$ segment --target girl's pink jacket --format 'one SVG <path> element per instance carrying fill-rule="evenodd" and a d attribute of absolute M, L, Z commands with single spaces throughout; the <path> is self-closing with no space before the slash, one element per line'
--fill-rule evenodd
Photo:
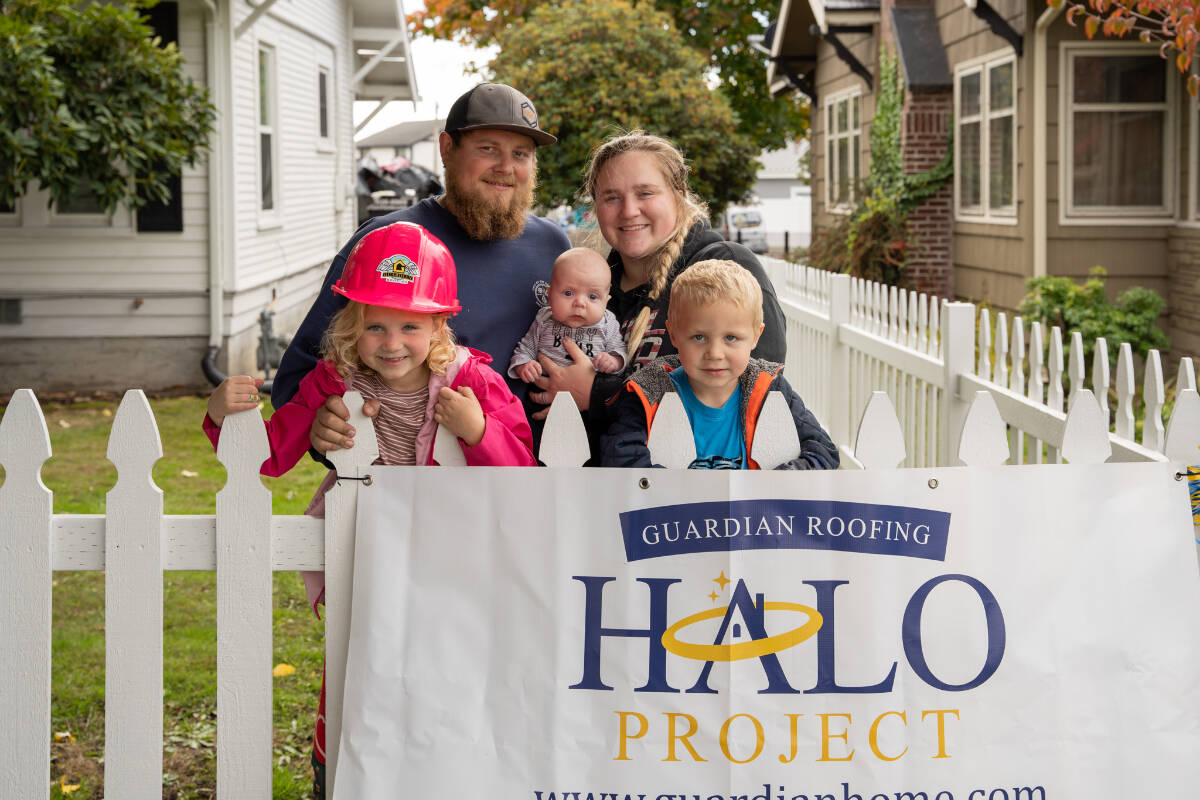
<path fill-rule="evenodd" d="M 433 408 L 441 387 L 470 387 L 480 403 L 486 419 L 485 435 L 475 447 L 459 442 L 468 466 L 535 466 L 530 428 L 521 405 L 500 375 L 488 366 L 492 359 L 486 354 L 460 345 L 456 359 L 448 368 L 444 376 L 432 374 L 429 386 L 429 403 L 417 441 L 417 464 L 433 465 L 432 451 L 437 425 L 433 418 Z M 342 395 L 353 387 L 353 378 L 343 379 L 328 361 L 322 360 L 301 382 L 296 395 L 265 422 L 271 453 L 260 469 L 262 474 L 274 477 L 286 473 L 308 452 L 310 428 L 317 412 L 330 395 Z M 206 414 L 203 427 L 215 449 L 221 431 Z"/>

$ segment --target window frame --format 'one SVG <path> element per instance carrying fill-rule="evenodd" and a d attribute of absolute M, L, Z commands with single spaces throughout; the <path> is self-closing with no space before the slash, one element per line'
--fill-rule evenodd
<path fill-rule="evenodd" d="M 1200 98 L 1189 96 L 1190 114 L 1189 127 L 1190 135 L 1188 184 L 1189 188 L 1190 208 L 1189 221 L 1194 224 L 1200 225 L 1200 163 L 1200 104 Z"/>
<path fill-rule="evenodd" d="M 60 212 L 51 205 L 49 191 L 42 188 L 36 180 L 29 184 L 25 194 L 15 200 L 12 212 L 0 212 L 0 229 L 23 235 L 40 236 L 52 231 L 55 236 L 131 236 L 136 234 L 133 214 L 123 202 L 111 213 L 80 213 Z"/>
<path fill-rule="evenodd" d="M 282 225 L 280 180 L 279 133 L 278 51 L 274 44 L 264 40 L 259 40 L 255 49 L 256 58 L 255 105 L 255 149 L 257 165 L 255 185 L 256 189 L 255 202 L 259 229 L 278 227 Z M 264 188 L 263 184 L 264 156 L 262 141 L 264 134 L 270 136 L 270 143 L 267 164 L 271 181 L 271 208 L 264 208 Z M 268 96 L 264 98 L 263 59 L 266 55 L 266 92 Z M 269 118 L 263 122 L 264 114 Z"/>
<path fill-rule="evenodd" d="M 1122 225 L 1137 226 L 1170 224 L 1176 219 L 1175 202 L 1177 161 L 1178 155 L 1176 85 L 1172 78 L 1173 61 L 1161 58 L 1155 46 L 1134 42 L 1109 42 L 1065 41 L 1060 43 L 1059 62 L 1059 178 L 1058 216 L 1060 225 L 1069 226 Z M 1106 110 L 1150 110 L 1150 106 L 1160 106 L 1163 114 L 1163 176 L 1161 189 L 1163 204 L 1159 206 L 1119 206 L 1077 207 L 1074 202 L 1073 160 L 1074 122 L 1076 107 L 1073 98 L 1074 59 L 1081 55 L 1089 57 L 1142 55 L 1158 57 L 1165 74 L 1164 101 L 1160 104 L 1079 104 L 1085 107 L 1104 106 Z"/>
<path fill-rule="evenodd" d="M 317 78 L 316 101 L 316 149 L 321 152 L 334 152 L 334 130 L 336 115 L 336 110 L 334 100 L 334 90 L 333 71 L 326 62 L 322 61 L 317 64 L 316 74 Z M 323 78 L 326 96 L 324 116 L 322 115 L 320 91 Z M 326 128 L 325 134 L 321 135 L 321 126 L 324 121 Z"/>
<path fill-rule="evenodd" d="M 953 86 L 954 161 L 954 221 L 1010 226 L 1018 224 L 1019 194 L 1019 120 L 1018 107 L 1019 81 L 1018 62 L 1014 49 L 1007 48 L 955 64 Z M 991 207 L 991 121 L 1006 117 L 1012 118 L 1012 205 L 995 208 Z M 979 124 L 980 161 L 979 165 L 980 187 L 980 204 L 976 206 L 964 206 L 962 198 L 962 125 L 973 121 Z M 990 106 L 990 71 L 1008 64 L 1012 69 L 1012 103 L 1009 109 L 993 113 Z M 961 113 L 961 87 L 963 79 L 973 74 L 980 75 L 979 113 L 965 120 Z"/>
<path fill-rule="evenodd" d="M 824 201 L 827 212 L 843 214 L 851 212 L 857 204 L 862 165 L 862 134 L 864 118 L 863 107 L 863 92 L 861 87 L 853 87 L 825 97 L 823 110 L 825 177 Z M 836 141 L 847 138 L 850 142 L 851 165 L 855 164 L 853 155 L 856 151 L 858 155 L 858 174 L 852 174 L 848 168 L 849 183 L 848 202 L 835 202 L 833 188 L 836 171 L 833 155 L 836 151 Z M 842 134 L 835 135 L 831 124 L 833 109 L 843 101 L 847 103 L 848 129 Z M 858 98 L 859 118 L 857 128 L 852 123 L 852 101 Z"/>

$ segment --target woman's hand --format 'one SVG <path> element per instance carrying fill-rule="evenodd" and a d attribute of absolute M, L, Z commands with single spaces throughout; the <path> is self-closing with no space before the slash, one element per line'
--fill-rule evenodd
<path fill-rule="evenodd" d="M 549 405 L 559 391 L 569 391 L 579 409 L 583 411 L 589 409 L 591 392 L 595 374 L 595 369 L 590 358 L 582 350 L 575 341 L 565 337 L 562 344 L 574 363 L 565 367 L 558 366 L 543 354 L 539 354 L 543 375 L 533 383 L 541 392 L 531 392 L 530 397 L 534 402 L 548 406 L 532 415 L 536 419 L 545 419 L 549 410 Z"/>

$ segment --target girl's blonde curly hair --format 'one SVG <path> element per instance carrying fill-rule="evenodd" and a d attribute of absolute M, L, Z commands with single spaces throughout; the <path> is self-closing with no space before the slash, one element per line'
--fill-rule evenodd
<path fill-rule="evenodd" d="M 355 371 L 362 373 L 374 373 L 362 361 L 358 354 L 357 345 L 365 330 L 365 304 L 350 300 L 344 307 L 333 316 L 322 340 L 321 347 L 321 356 L 331 362 L 339 374 L 344 377 Z M 450 315 L 443 313 L 430 315 L 434 318 L 434 329 L 429 352 L 424 362 L 434 374 L 444 375 L 449 364 L 455 360 L 457 352 L 453 333 L 446 321 Z"/>
<path fill-rule="evenodd" d="M 654 255 L 648 273 L 648 300 L 652 302 L 660 297 L 665 287 L 672 265 L 680 253 L 688 232 L 697 222 L 708 218 L 708 206 L 689 190 L 687 180 L 690 169 L 681 153 L 669 140 L 636 129 L 606 140 L 594 150 L 588 166 L 585 187 L 595 209 L 597 185 L 604 167 L 618 156 L 633 152 L 643 152 L 654 158 L 667 185 L 671 189 L 676 202 L 677 218 L 675 230 Z M 632 359 L 640 345 L 649 321 L 650 308 L 648 304 L 643 306 L 627 334 L 626 349 Z"/>

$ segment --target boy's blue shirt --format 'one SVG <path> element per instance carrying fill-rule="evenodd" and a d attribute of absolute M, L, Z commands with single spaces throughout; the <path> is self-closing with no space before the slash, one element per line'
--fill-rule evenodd
<path fill-rule="evenodd" d="M 674 381 L 674 372 L 682 372 L 678 356 L 668 356 L 654 360 L 635 372 L 615 399 L 610 410 L 612 422 L 601 439 L 601 466 L 630 467 L 654 467 L 647 445 L 648 433 L 646 404 L 655 409 L 665 393 L 677 391 Z M 836 469 L 840 462 L 838 449 L 813 415 L 782 375 L 782 364 L 752 358 L 739 380 L 738 427 L 745 437 L 748 419 L 755 422 L 768 393 L 775 390 L 781 393 L 795 423 L 801 450 L 796 457 L 774 468 L 779 469 Z M 753 448 L 752 437 L 746 437 L 745 447 Z M 747 468 L 756 468 L 747 456 Z"/>
<path fill-rule="evenodd" d="M 737 385 L 732 394 L 720 408 L 714 408 L 703 403 L 697 398 L 684 369 L 679 368 L 672 371 L 669 376 L 680 397 L 690 424 L 696 449 L 696 457 L 689 465 L 688 469 L 747 469 L 744 437 L 740 417 L 742 389 Z"/>

